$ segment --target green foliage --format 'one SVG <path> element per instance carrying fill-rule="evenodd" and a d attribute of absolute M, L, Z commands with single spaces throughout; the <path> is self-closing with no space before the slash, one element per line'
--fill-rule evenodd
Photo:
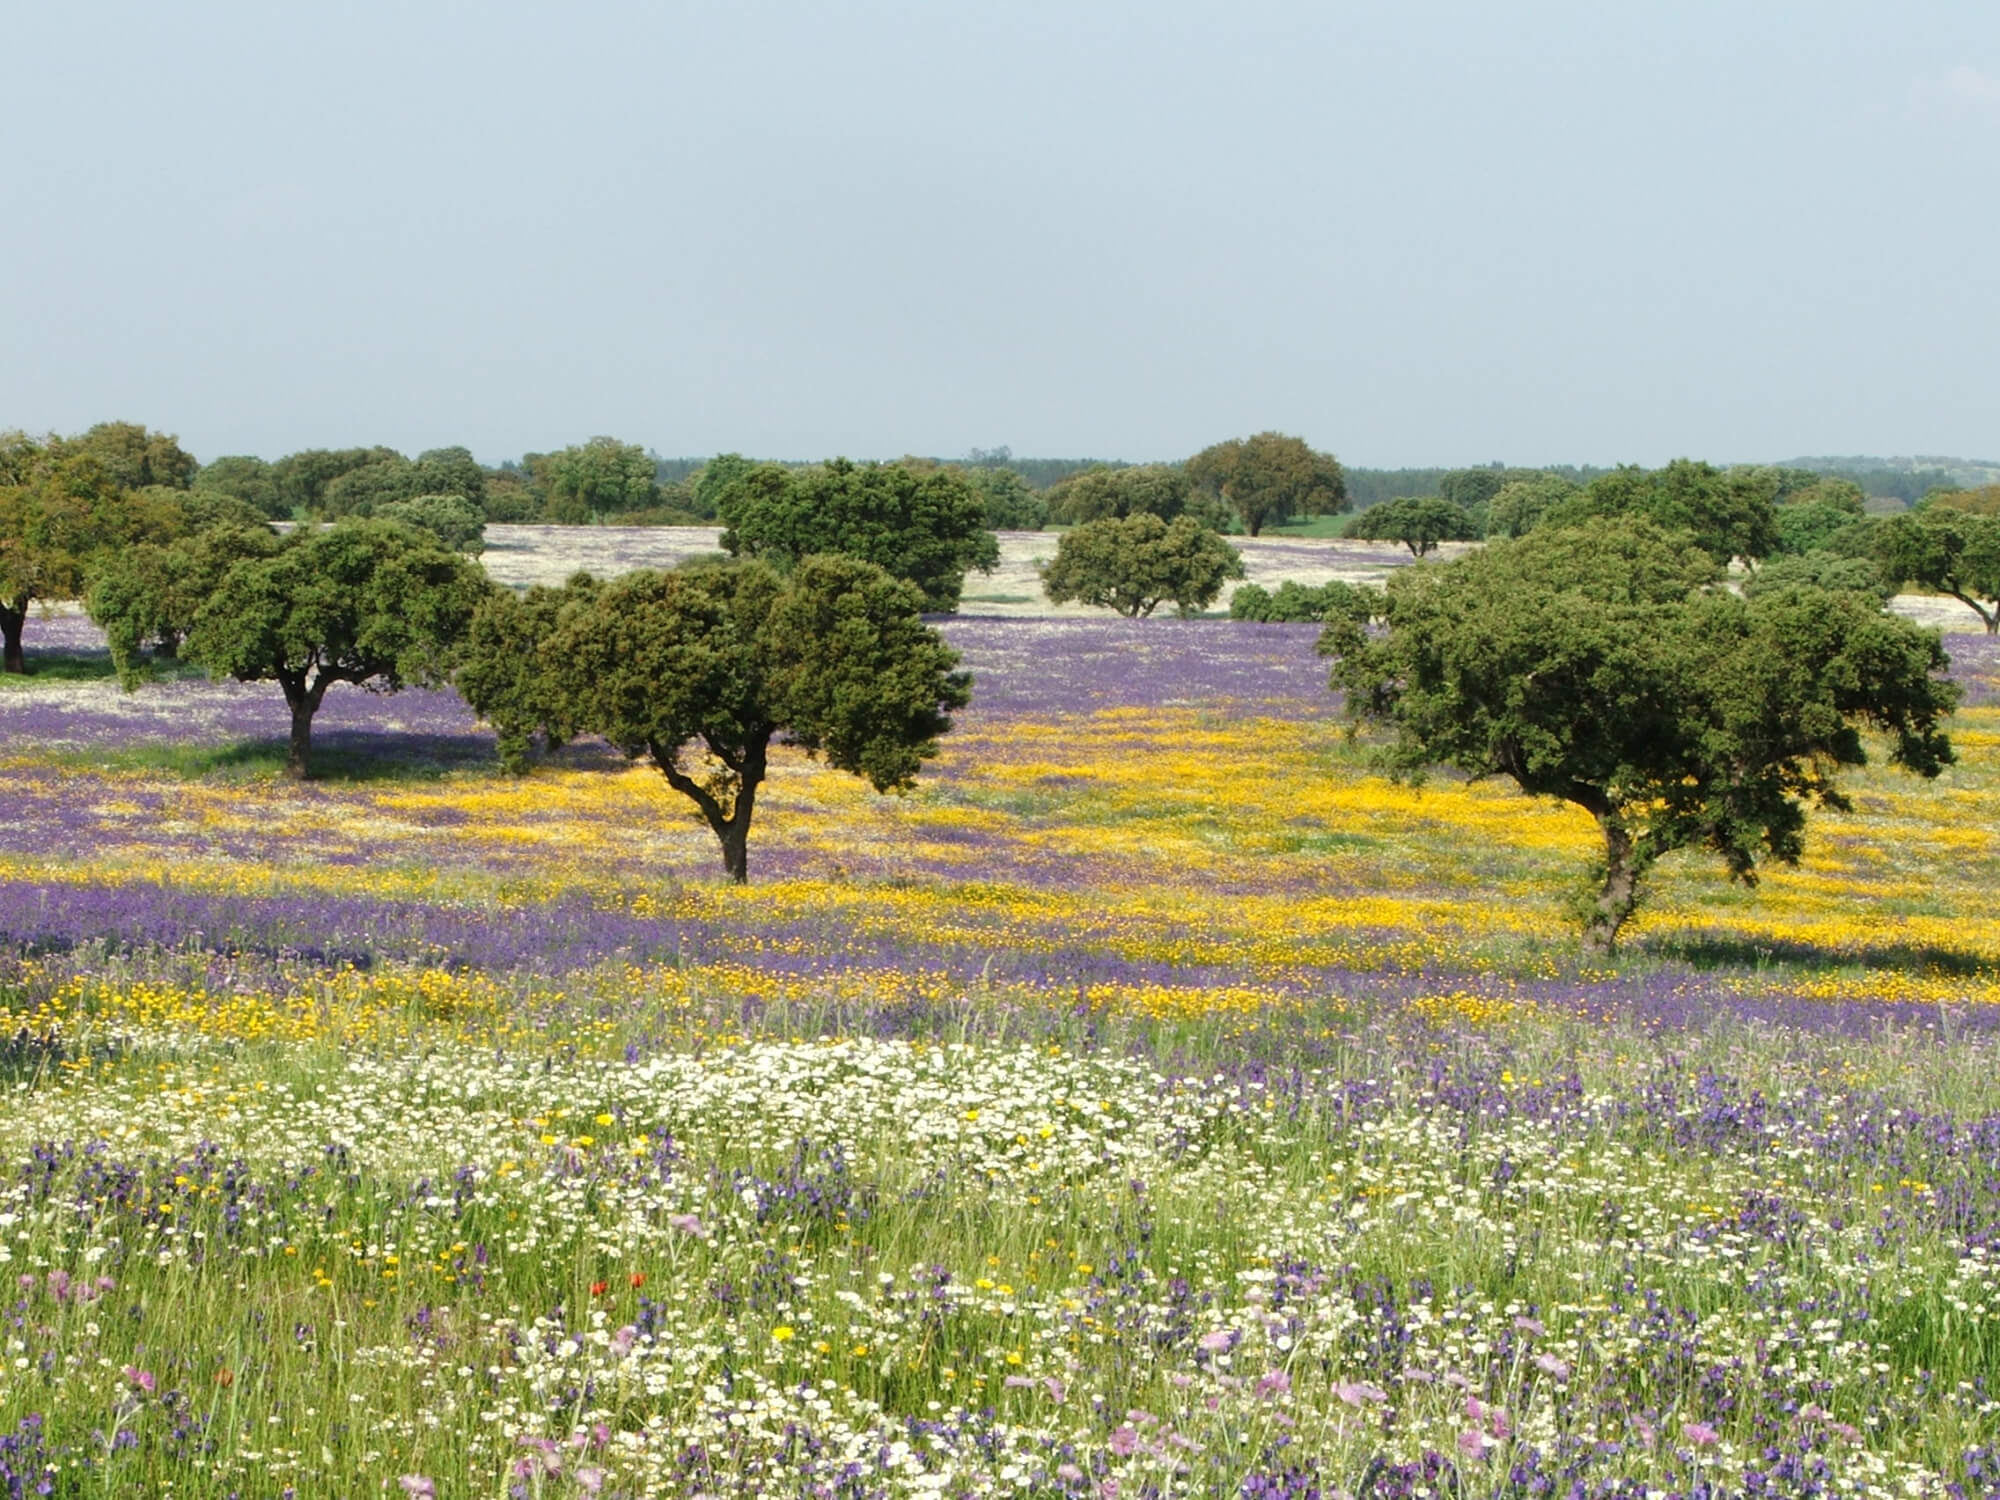
<path fill-rule="evenodd" d="M 1720 470 L 1706 463 L 1681 458 L 1656 471 L 1628 465 L 1594 479 L 1582 495 L 1546 510 L 1541 525 L 1570 528 L 1593 518 L 1625 517 L 1645 520 L 1662 529 L 1687 533 L 1717 562 L 1765 557 L 1778 549 L 1780 540 L 1776 513 L 1777 471 Z"/>
<path fill-rule="evenodd" d="M 99 458 L 53 444 L 14 454 L 25 482 L 0 488 L 0 647 L 5 671 L 19 673 L 27 670 L 21 639 L 27 612 L 32 602 L 79 598 L 94 566 L 117 550 L 140 542 L 167 540 L 187 525 L 180 491 L 155 488 L 129 493 Z"/>
<path fill-rule="evenodd" d="M 1504 467 L 1496 465 L 1460 469 L 1447 472 L 1437 482 L 1436 495 L 1469 511 L 1490 504 L 1506 486 L 1517 483 L 1532 483 L 1551 477 L 1540 470 Z"/>
<path fill-rule="evenodd" d="M 1777 546 L 1774 550 L 1779 554 L 1797 556 L 1825 549 L 1831 539 L 1855 525 L 1862 515 L 1858 503 L 1851 509 L 1841 500 L 1822 500 L 1814 499 L 1781 506 L 1776 513 Z"/>
<path fill-rule="evenodd" d="M 324 529 L 300 529 L 271 556 L 238 561 L 199 609 L 185 644 L 186 655 L 214 673 L 246 681 L 278 681 L 293 716 L 288 771 L 299 778 L 308 775 L 312 718 L 332 683 L 368 684 L 375 691 L 393 692 L 407 684 L 438 685 L 448 681 L 474 612 L 491 587 L 482 569 L 425 534 L 394 521 L 346 520 Z"/>
<path fill-rule="evenodd" d="M 1414 557 L 1423 558 L 1444 541 L 1477 540 L 1481 533 L 1474 519 L 1463 504 L 1439 497 L 1397 497 L 1356 515 L 1343 530 L 1348 538 L 1397 542 L 1407 547 Z"/>
<path fill-rule="evenodd" d="M 403 461 L 402 456 L 391 449 L 378 447 L 337 450 L 304 450 L 281 458 L 270 466 L 270 476 L 276 488 L 280 505 L 279 516 L 316 516 L 324 514 L 326 490 L 339 478 L 364 466 Z"/>
<path fill-rule="evenodd" d="M 843 458 L 796 471 L 777 464 L 762 464 L 732 483 L 719 498 L 723 547 L 732 554 L 763 559 L 783 571 L 816 554 L 836 554 L 863 559 L 917 586 L 927 611 L 954 611 L 968 570 L 990 571 L 999 563 L 998 541 L 986 527 L 984 501 L 960 470 L 948 468 L 919 472 L 904 464 L 855 464 Z"/>
<path fill-rule="evenodd" d="M 1487 505 L 1487 532 L 1489 536 L 1507 538 L 1523 536 L 1537 527 L 1551 509 L 1576 501 L 1583 493 L 1579 486 L 1556 475 L 1545 474 L 1511 481 L 1493 495 Z"/>
<path fill-rule="evenodd" d="M 1383 613 L 1384 597 L 1379 590 L 1333 580 L 1316 587 L 1286 579 L 1274 593 L 1255 583 L 1245 583 L 1232 594 L 1229 613 L 1232 619 L 1261 622 L 1328 623 L 1338 617 L 1362 626 Z"/>
<path fill-rule="evenodd" d="M 426 494 L 377 506 L 374 513 L 379 518 L 401 522 L 432 535 L 443 545 L 453 550 L 476 555 L 483 550 L 485 517 L 473 500 L 455 494 Z"/>
<path fill-rule="evenodd" d="M 142 424 L 126 422 L 103 422 L 76 437 L 56 439 L 50 446 L 54 457 L 88 456 L 103 466 L 120 489 L 135 490 L 154 486 L 185 491 L 194 481 L 200 464 L 181 448 L 176 437 L 151 431 Z"/>
<path fill-rule="evenodd" d="M 547 518 L 572 524 L 600 519 L 620 512 L 648 509 L 658 500 L 659 487 L 653 458 L 640 445 L 623 443 L 605 435 L 546 456 Z"/>
<path fill-rule="evenodd" d="M 161 658 L 173 659 L 203 605 L 235 564 L 246 559 L 268 557 L 279 549 L 280 539 L 267 525 L 221 524 L 169 543 L 143 542 L 117 550 L 96 570 L 85 601 L 90 615 L 106 634 L 115 671 L 122 686 L 129 692 L 138 685 L 142 651 L 150 644 Z"/>
<path fill-rule="evenodd" d="M 1776 556 L 1743 583 L 1743 594 L 1753 598 L 1790 588 L 1808 587 L 1830 592 L 1854 593 L 1868 599 L 1878 608 L 1886 605 L 1894 591 L 1884 579 L 1880 567 L 1865 557 L 1844 556 L 1828 550 L 1812 550 L 1799 555 Z"/>
<path fill-rule="evenodd" d="M 1188 461 L 1185 470 L 1196 491 L 1223 502 L 1237 512 L 1250 536 L 1258 536 L 1265 525 L 1279 524 L 1293 516 L 1344 512 L 1349 502 L 1341 466 L 1332 455 L 1315 451 L 1299 438 L 1268 431 L 1243 439 L 1233 439 L 1207 447 Z"/>
<path fill-rule="evenodd" d="M 283 497 L 273 466 L 258 458 L 250 456 L 224 456 L 202 466 L 196 477 L 193 496 L 212 495 L 233 498 L 262 518 L 270 520 L 289 519 L 291 512 Z"/>
<path fill-rule="evenodd" d="M 635 572 L 555 608 L 558 627 L 536 654 L 549 683 L 513 700 L 537 714 L 552 693 L 563 727 L 599 733 L 630 756 L 648 755 L 673 788 L 694 802 L 718 839 L 729 878 L 747 880 L 747 836 L 771 741 L 780 737 L 885 791 L 905 790 L 950 724 L 948 711 L 969 702 L 969 682 L 950 647 L 921 619 L 922 597 L 915 587 L 858 558 L 812 554 L 784 575 L 758 560 Z"/>
<path fill-rule="evenodd" d="M 979 467 L 966 470 L 967 479 L 984 504 L 986 528 L 993 531 L 1011 530 L 1040 531 L 1052 520 L 1050 503 L 1030 488 L 1024 478 L 1014 469 L 999 467 Z"/>
<path fill-rule="evenodd" d="M 1897 584 L 1908 584 L 1955 598 L 1976 612 L 1988 634 L 2000 633 L 2000 515 L 1978 514 L 1935 504 L 1917 512 L 1885 518 L 1875 523 L 1870 533 L 1884 576 Z"/>
<path fill-rule="evenodd" d="M 1107 517 L 1082 524 L 1060 537 L 1054 558 L 1042 567 L 1044 592 L 1054 604 L 1074 600 L 1090 606 L 1107 607 L 1127 617 L 1149 616 L 1163 602 L 1172 601 L 1184 618 L 1206 608 L 1219 595 L 1225 581 L 1244 577 L 1241 555 L 1218 534 L 1188 515 L 1166 521 L 1144 510 L 1126 517 Z"/>
<path fill-rule="evenodd" d="M 758 467 L 757 463 L 737 453 L 719 454 L 703 466 L 694 478 L 692 493 L 692 508 L 696 514 L 708 518 L 720 516 L 721 497 L 734 484 Z"/>
<path fill-rule="evenodd" d="M 2000 484 L 1991 484 L 1972 488 L 1945 490 L 1931 493 L 1924 498 L 1923 508 L 1956 511 L 1963 514 L 1988 515 L 2000 514 Z"/>
<path fill-rule="evenodd" d="M 576 711 L 562 675 L 547 658 L 546 649 L 566 610 L 588 604 L 598 587 L 589 573 L 577 572 L 559 589 L 535 586 L 521 596 L 500 588 L 490 592 L 474 613 L 454 681 L 461 695 L 480 718 L 495 727 L 501 766 L 516 775 L 526 772 L 534 739 L 538 733 L 551 751 L 577 736 Z"/>
<path fill-rule="evenodd" d="M 1892 760 L 1928 777 L 1952 759 L 1940 724 L 1957 700 L 1937 635 L 1885 614 L 1866 596 L 1793 586 L 1745 598 L 1721 588 L 1718 566 L 1701 550 L 1643 521 L 1626 521 L 1503 541 L 1444 567 L 1408 570 L 1389 580 L 1387 635 L 1373 640 L 1351 621 L 1330 624 L 1320 643 L 1353 713 L 1394 729 L 1382 763 L 1405 776 L 1440 763 L 1476 776 L 1506 774 L 1529 794 L 1562 798 L 1590 812 L 1603 834 L 1606 856 L 1583 912 L 1586 945 L 1607 952 L 1639 899 L 1644 876 L 1663 853 L 1692 846 L 1713 850 L 1736 879 L 1752 880 L 1761 858 L 1795 864 L 1802 848 L 1805 801 L 1842 805 L 1834 773 L 1866 761 L 1856 724 L 1867 723 L 1893 736 Z"/>
<path fill-rule="evenodd" d="M 1178 467 L 1163 465 L 1095 468 L 1067 478 L 1045 492 L 1050 519 L 1059 524 L 1077 525 L 1097 520 L 1149 513 L 1169 522 L 1187 509 L 1193 489 L 1186 473 Z"/>

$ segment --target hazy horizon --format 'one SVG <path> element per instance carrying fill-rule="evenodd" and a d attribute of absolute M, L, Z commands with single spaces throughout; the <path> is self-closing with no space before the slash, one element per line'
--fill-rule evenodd
<path fill-rule="evenodd" d="M 491 462 L 608 433 L 670 455 L 886 458 L 1008 446 L 1021 455 L 1170 460 L 1265 427 L 1297 433 L 1356 467 L 1763 460 L 1803 454 L 1980 455 L 1998 451 L 2000 288 L 1986 263 L 2000 207 L 1983 189 L 2000 154 L 2000 9 L 1917 3 L 1696 3 L 1627 15 L 1577 0 L 1345 4 L 1249 3 L 662 6 L 617 0 L 559 15 L 518 3 L 272 9 L 229 0 L 188 13 L 89 1 L 10 17 L 17 71 L 1 133 L 21 206 L 0 231 L 0 427 L 71 431 L 119 417 L 174 432 L 201 458 L 383 442 L 407 452 L 459 443 Z"/>

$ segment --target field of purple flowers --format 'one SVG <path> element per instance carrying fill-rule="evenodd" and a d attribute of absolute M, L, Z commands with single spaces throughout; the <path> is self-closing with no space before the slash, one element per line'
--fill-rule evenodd
<path fill-rule="evenodd" d="M 330 695 L 320 721 L 328 774 L 304 787 L 279 778 L 285 713 L 273 690 L 178 678 L 119 695 L 80 619 L 36 621 L 35 645 L 66 668 L 0 691 L 0 1007 L 0 1267 L 10 1302 L 0 1366 L 0 1495 L 1001 1495 L 1385 1500 L 1406 1496 L 1990 1496 L 2000 1494 L 1999 923 L 1990 918 L 2000 655 L 1986 639 L 1952 638 L 1962 765 L 1933 787 L 1864 772 L 1853 812 L 1817 821 L 1806 865 L 1744 892 L 1695 859 L 1672 866 L 1618 963 L 1584 967 L 1561 915 L 1589 830 L 1495 786 L 1383 784 L 1345 737 L 1307 626 L 962 618 L 944 626 L 975 674 L 975 700 L 916 795 L 884 800 L 794 755 L 779 764 L 753 838 L 750 889 L 726 887 L 707 837 L 652 774 L 585 743 L 515 783 L 493 769 L 491 738 L 450 694 Z"/>

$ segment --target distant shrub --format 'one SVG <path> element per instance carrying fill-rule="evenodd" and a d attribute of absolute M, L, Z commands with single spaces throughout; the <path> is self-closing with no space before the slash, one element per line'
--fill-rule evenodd
<path fill-rule="evenodd" d="M 1335 619 L 1348 619 L 1363 625 L 1380 614 L 1383 598 L 1379 591 L 1336 580 L 1314 587 L 1287 580 L 1274 593 L 1256 584 L 1244 584 L 1235 591 L 1230 604 L 1231 619 L 1267 622 L 1325 623 Z"/>

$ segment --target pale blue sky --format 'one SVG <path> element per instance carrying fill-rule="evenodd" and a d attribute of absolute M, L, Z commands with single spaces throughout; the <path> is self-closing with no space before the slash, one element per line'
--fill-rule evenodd
<path fill-rule="evenodd" d="M 174 430 L 201 456 L 383 441 L 409 451 L 460 441 L 489 461 L 608 432 L 671 454 L 888 455 L 1010 444 L 1017 453 L 1169 458 L 1259 427 L 1297 432 L 1355 464 L 1775 458 L 1811 452 L 2000 454 L 2000 6 L 1962 1 L 1384 0 L 1380 3 L 620 3 L 8 4 L 0 12 L 8 75 L 0 142 L 12 192 L 0 226 L 0 426 L 71 430 L 114 416 Z"/>

